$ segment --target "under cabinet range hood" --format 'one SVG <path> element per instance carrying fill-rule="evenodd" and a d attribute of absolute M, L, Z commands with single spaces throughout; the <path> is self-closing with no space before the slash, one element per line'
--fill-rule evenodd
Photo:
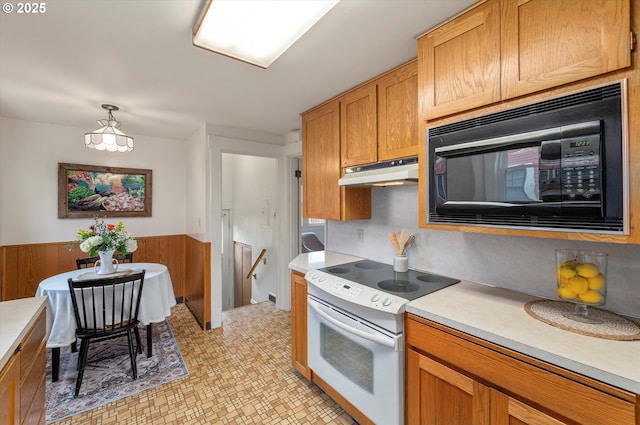
<path fill-rule="evenodd" d="M 411 184 L 416 184 L 418 180 L 418 161 L 417 157 L 411 157 L 407 158 L 399 159 L 384 162 L 348 167 L 344 167 L 344 176 L 338 182 L 339 186 L 363 187 L 378 186 L 389 186 Z"/>

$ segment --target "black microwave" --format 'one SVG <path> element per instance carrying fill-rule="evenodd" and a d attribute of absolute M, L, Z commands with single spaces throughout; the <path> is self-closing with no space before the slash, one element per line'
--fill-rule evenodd
<path fill-rule="evenodd" d="M 623 116 L 624 82 L 613 84 L 463 121 L 427 129 L 428 187 L 428 222 L 433 223 L 557 230 L 584 232 L 625 233 L 624 225 L 627 169 L 624 158 Z"/>

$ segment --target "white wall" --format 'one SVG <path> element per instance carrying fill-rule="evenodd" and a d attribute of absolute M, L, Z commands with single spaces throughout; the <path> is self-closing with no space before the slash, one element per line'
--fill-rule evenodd
<path fill-rule="evenodd" d="M 272 158 L 230 154 L 223 154 L 223 177 L 226 173 L 224 170 L 229 169 L 230 179 L 229 183 L 223 187 L 223 199 L 230 199 L 233 221 L 233 240 L 252 246 L 252 261 L 256 260 L 262 249 L 266 249 L 267 264 L 259 263 L 255 271 L 256 279 L 252 279 L 252 302 L 259 302 L 268 300 L 269 293 L 277 294 L 277 263 L 273 260 L 277 258 L 277 239 L 274 233 L 274 219 L 278 207 L 277 160 Z"/>
<path fill-rule="evenodd" d="M 151 169 L 153 186 L 152 217 L 134 217 L 122 219 L 127 229 L 138 236 L 185 234 L 185 141 L 131 135 L 134 139 L 135 147 L 132 152 L 122 153 L 102 152 L 85 148 L 84 143 L 84 134 L 88 129 L 33 122 L 0 117 L 0 245 L 69 241 L 74 239 L 78 228 L 90 225 L 93 219 L 57 219 L 57 183 L 59 162 L 92 165 Z"/>
<path fill-rule="evenodd" d="M 391 264 L 394 254 L 387 237 L 388 233 L 406 228 L 416 234 L 416 243 L 408 253 L 409 267 L 515 290 L 555 300 L 555 248 L 576 248 L 603 251 L 609 253 L 608 270 L 608 291 L 605 309 L 634 316 L 640 316 L 640 245 L 629 245 L 571 241 L 551 239 L 418 229 L 417 216 L 417 186 L 390 188 L 372 188 L 372 219 L 346 222 L 329 221 L 327 225 L 327 249 Z M 362 243 L 357 240 L 357 229 L 364 229 L 364 239 Z"/>
<path fill-rule="evenodd" d="M 202 125 L 188 140 L 186 144 L 186 161 L 185 165 L 186 183 L 184 189 L 185 193 L 186 211 L 185 217 L 186 221 L 186 233 L 194 238 L 203 242 L 209 242 L 208 211 L 209 188 L 208 179 L 209 172 L 208 167 L 208 139 L 206 125 Z"/>

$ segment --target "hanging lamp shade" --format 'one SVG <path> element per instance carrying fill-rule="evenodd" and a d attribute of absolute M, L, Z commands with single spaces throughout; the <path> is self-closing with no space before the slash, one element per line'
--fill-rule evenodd
<path fill-rule="evenodd" d="M 103 104 L 101 108 L 108 110 L 108 118 L 97 121 L 102 127 L 92 132 L 85 133 L 85 146 L 92 149 L 103 150 L 111 152 L 124 152 L 133 150 L 133 138 L 127 135 L 120 130 L 121 123 L 114 118 L 112 112 L 120 109 L 116 105 Z"/>

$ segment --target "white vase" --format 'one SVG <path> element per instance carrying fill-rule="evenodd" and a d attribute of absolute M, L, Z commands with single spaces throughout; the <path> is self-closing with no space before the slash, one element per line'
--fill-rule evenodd
<path fill-rule="evenodd" d="M 107 251 L 98 251 L 99 258 L 94 265 L 95 272 L 99 275 L 103 275 L 112 274 L 116 272 L 118 267 L 118 263 L 117 259 L 113 258 L 114 250 Z"/>

